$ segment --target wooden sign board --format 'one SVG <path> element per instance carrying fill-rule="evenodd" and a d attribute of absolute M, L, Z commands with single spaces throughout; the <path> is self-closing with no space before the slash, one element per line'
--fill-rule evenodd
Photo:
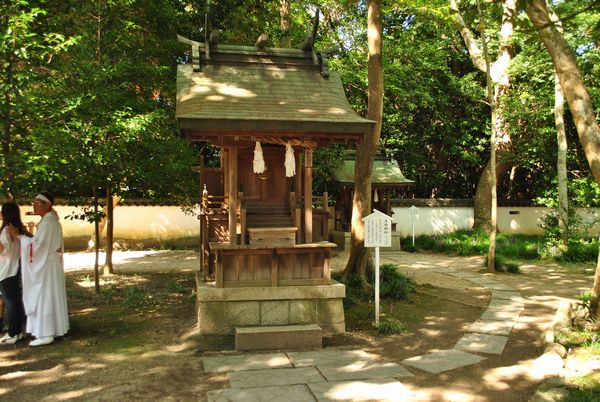
<path fill-rule="evenodd" d="M 374 212 L 363 219 L 365 227 L 365 247 L 391 247 L 392 218 L 389 216 L 375 209 Z"/>

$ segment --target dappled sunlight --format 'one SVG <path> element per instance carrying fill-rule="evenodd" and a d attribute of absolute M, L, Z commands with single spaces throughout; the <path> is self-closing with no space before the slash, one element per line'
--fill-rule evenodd
<path fill-rule="evenodd" d="M 417 330 L 422 334 L 431 337 L 435 337 L 439 336 L 443 334 L 443 331 L 441 330 L 437 330 L 431 329 L 424 328 Z"/>
<path fill-rule="evenodd" d="M 382 380 L 376 383 L 373 381 L 359 381 L 345 382 L 333 385 L 324 393 L 325 398 L 338 401 L 367 400 L 377 400 L 381 401 L 400 400 L 413 400 L 415 393 L 398 381 L 391 379 L 386 381 Z"/>
<path fill-rule="evenodd" d="M 511 388 L 511 382 L 519 378 L 535 382 L 543 379 L 544 375 L 540 371 L 539 367 L 536 368 L 535 359 L 527 359 L 529 360 L 520 361 L 513 365 L 493 368 L 487 370 L 485 374 L 483 375 L 482 380 L 488 388 L 496 390 L 505 390 Z"/>
<path fill-rule="evenodd" d="M 416 387 L 412 385 L 406 385 L 407 390 L 412 394 L 412 398 L 408 399 L 399 399 L 402 400 L 410 401 L 429 402 L 433 401 L 440 402 L 469 402 L 482 401 L 486 400 L 479 397 L 471 390 L 466 387 L 467 389 L 462 390 L 454 384 L 445 387 L 429 386 Z"/>
<path fill-rule="evenodd" d="M 96 307 L 91 307 L 87 308 L 78 310 L 75 312 L 73 312 L 69 313 L 73 316 L 83 316 L 87 315 L 92 314 L 98 311 L 98 308 Z"/>
<path fill-rule="evenodd" d="M 43 400 L 52 401 L 57 400 L 61 401 L 65 401 L 76 398 L 81 398 L 87 395 L 101 391 L 104 388 L 100 386 L 96 386 L 94 387 L 87 387 L 82 389 L 60 393 L 54 394 L 43 399 Z"/>

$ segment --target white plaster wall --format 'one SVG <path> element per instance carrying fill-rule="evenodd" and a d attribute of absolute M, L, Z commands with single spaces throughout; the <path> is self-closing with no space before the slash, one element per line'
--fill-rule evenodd
<path fill-rule="evenodd" d="M 459 230 L 469 230 L 473 224 L 473 207 L 418 207 L 418 216 L 415 220 L 415 235 L 428 234 L 441 234 Z M 507 233 L 535 235 L 533 234 L 543 234 L 543 230 L 539 227 L 539 223 L 548 210 L 543 207 L 498 207 L 498 227 L 500 232 Z M 396 224 L 396 231 L 400 232 L 401 236 L 412 236 L 412 220 L 409 207 L 393 207 L 393 220 Z M 581 215 L 584 221 L 592 226 L 587 232 L 592 235 L 600 235 L 600 225 L 598 221 L 600 217 L 600 209 L 594 208 L 578 208 L 577 213 Z"/>
<path fill-rule="evenodd" d="M 451 232 L 458 230 L 467 230 L 471 228 L 473 224 L 473 209 L 469 207 L 419 207 L 414 220 L 414 225 L 415 235 L 430 234 L 441 234 Z M 412 235 L 412 224 L 413 220 L 409 207 L 393 207 L 393 220 L 396 224 L 396 230 L 402 236 L 407 236 Z"/>
<path fill-rule="evenodd" d="M 175 238 L 199 236 L 199 220 L 194 216 L 186 214 L 178 206 L 117 206 L 114 211 L 115 216 L 114 229 L 114 238 L 135 239 L 149 239 L 162 240 Z M 60 206 L 54 206 L 60 217 L 65 238 L 91 236 L 95 225 L 77 219 L 71 220 L 66 216 L 83 212 L 80 207 Z M 22 208 L 24 222 L 39 222 L 39 216 L 27 216 L 26 211 L 32 211 L 32 207 L 24 206 Z"/>
<path fill-rule="evenodd" d="M 115 224 L 114 231 L 115 239 L 164 241 L 175 239 L 199 237 L 199 222 L 195 216 L 185 214 L 178 206 L 116 206 L 115 211 Z M 418 207 L 418 217 L 415 221 L 415 234 L 441 234 L 459 230 L 469 230 L 473 223 L 473 209 L 469 207 Z M 547 210 L 541 207 L 498 207 L 498 222 L 499 230 L 504 233 L 543 234 L 542 229 L 537 225 Z M 55 206 L 61 218 L 65 239 L 91 237 L 93 232 L 93 224 L 78 220 L 69 220 L 66 216 L 81 212 L 81 208 L 68 206 Z M 396 230 L 402 236 L 410 236 L 412 232 L 412 222 L 409 207 L 393 207 L 393 220 L 396 224 Z M 577 211 L 587 222 L 591 223 L 600 218 L 600 209 L 578 209 Z M 23 221 L 37 223 L 40 217 L 26 215 L 27 211 L 32 211 L 32 206 L 22 206 Z M 589 234 L 596 235 L 600 234 L 600 224 L 595 224 L 588 230 Z"/>

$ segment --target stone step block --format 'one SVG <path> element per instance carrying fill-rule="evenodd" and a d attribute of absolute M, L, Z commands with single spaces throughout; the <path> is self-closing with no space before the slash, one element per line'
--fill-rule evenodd
<path fill-rule="evenodd" d="M 315 324 L 308 324 L 306 325 L 272 326 L 238 327 L 235 328 L 235 342 L 236 350 L 243 350 L 247 351 L 258 350 L 301 350 L 322 348 L 322 328 Z"/>

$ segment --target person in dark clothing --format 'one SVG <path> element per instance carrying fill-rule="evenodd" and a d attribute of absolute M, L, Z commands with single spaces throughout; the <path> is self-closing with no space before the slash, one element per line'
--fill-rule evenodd
<path fill-rule="evenodd" d="M 13 203 L 4 203 L 1 208 L 2 224 L 0 227 L 0 291 L 5 301 L 7 310 L 8 328 L 8 332 L 4 337 L 0 338 L 0 343 L 5 344 L 13 344 L 22 339 L 26 318 L 23 301 L 21 272 L 20 255 L 20 241 L 9 233 L 8 226 L 11 225 L 22 234 L 28 234 L 22 222 L 19 208 L 17 204 Z"/>

